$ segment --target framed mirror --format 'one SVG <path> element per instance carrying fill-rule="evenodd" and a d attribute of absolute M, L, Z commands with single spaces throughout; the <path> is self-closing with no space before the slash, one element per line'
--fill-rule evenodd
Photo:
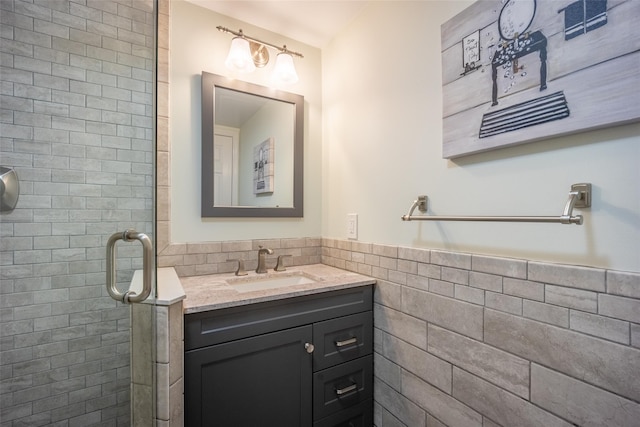
<path fill-rule="evenodd" d="M 303 156 L 304 102 L 303 96 L 203 72 L 202 77 L 202 194 L 201 217 L 303 217 Z"/>

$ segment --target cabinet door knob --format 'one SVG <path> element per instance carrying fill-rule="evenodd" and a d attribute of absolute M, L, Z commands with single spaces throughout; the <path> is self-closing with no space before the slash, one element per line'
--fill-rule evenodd
<path fill-rule="evenodd" d="M 305 349 L 309 354 L 313 353 L 313 352 L 315 349 L 314 345 L 310 343 L 305 343 Z"/>

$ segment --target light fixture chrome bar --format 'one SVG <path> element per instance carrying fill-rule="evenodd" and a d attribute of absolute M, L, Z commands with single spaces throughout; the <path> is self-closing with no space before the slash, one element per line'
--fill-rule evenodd
<path fill-rule="evenodd" d="M 442 216 L 420 215 L 413 215 L 414 210 L 418 207 L 421 212 L 427 212 L 427 196 L 420 196 L 414 202 L 407 215 L 400 217 L 404 221 L 468 221 L 491 222 L 518 222 L 551 223 L 570 224 L 583 225 L 583 217 L 580 215 L 573 215 L 573 208 L 587 208 L 591 206 L 591 184 L 587 183 L 573 184 L 563 211 L 562 215 L 558 216 Z"/>
<path fill-rule="evenodd" d="M 275 49 L 281 52 L 296 56 L 302 58 L 304 58 L 303 54 L 289 49 L 284 45 L 281 47 L 274 44 L 263 41 L 256 38 L 250 37 L 243 33 L 242 28 L 237 32 L 222 26 L 218 26 L 216 27 L 219 31 L 232 34 L 235 36 L 244 38 L 247 40 L 267 46 Z"/>

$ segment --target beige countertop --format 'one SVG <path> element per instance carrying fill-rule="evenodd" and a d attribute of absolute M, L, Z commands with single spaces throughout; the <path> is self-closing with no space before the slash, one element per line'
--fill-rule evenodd
<path fill-rule="evenodd" d="M 184 301 L 184 313 L 187 314 L 224 308 L 282 299 L 374 284 L 376 279 L 359 274 L 320 264 L 290 267 L 284 272 L 275 272 L 271 270 L 266 274 L 258 274 L 250 271 L 247 276 L 238 277 L 232 273 L 185 277 L 179 278 L 187 298 Z M 238 290 L 244 287 L 240 284 L 246 281 L 288 277 L 293 275 L 306 277 L 315 279 L 313 283 L 296 284 L 260 290 Z"/>

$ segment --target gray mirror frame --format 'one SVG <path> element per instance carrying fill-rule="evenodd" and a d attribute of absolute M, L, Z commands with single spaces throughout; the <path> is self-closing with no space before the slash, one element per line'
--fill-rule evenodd
<path fill-rule="evenodd" d="M 295 217 L 299 218 L 303 217 L 303 184 L 304 110 L 304 97 L 299 95 L 228 78 L 202 71 L 202 82 L 202 178 L 201 217 Z M 294 117 L 294 162 L 293 207 L 214 206 L 213 164 L 209 159 L 213 158 L 214 117 L 215 111 L 215 91 L 217 87 L 248 93 L 293 104 L 295 108 Z"/>

